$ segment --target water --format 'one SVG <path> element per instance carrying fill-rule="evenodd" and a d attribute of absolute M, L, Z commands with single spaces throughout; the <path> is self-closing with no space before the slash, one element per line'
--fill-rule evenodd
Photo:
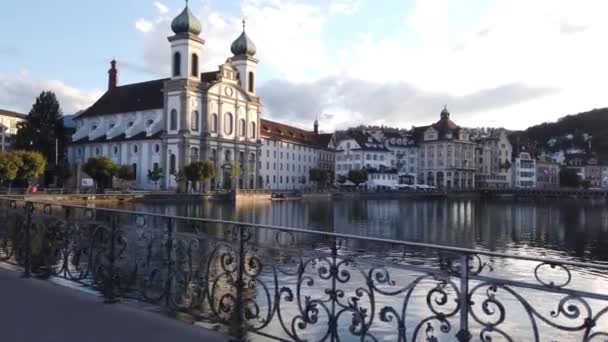
<path fill-rule="evenodd" d="M 126 203 L 121 208 L 134 210 L 190 217 L 201 217 L 299 228 L 348 234 L 487 250 L 509 254 L 601 263 L 608 263 L 608 209 L 604 201 L 562 199 L 556 200 L 530 200 L 459 198 L 425 199 L 402 198 L 398 199 L 325 199 L 279 202 L 262 200 L 233 203 L 213 202 L 171 204 L 167 203 Z M 518 288 L 517 292 L 545 318 L 553 323 L 576 328 L 585 316 L 570 319 L 563 312 L 554 317 L 552 311 L 559 309 L 559 303 L 565 296 Z M 499 326 L 516 340 L 531 340 L 531 322 L 520 301 L 499 288 L 500 300 L 506 309 L 506 321 Z M 495 269 L 488 275 L 510 280 L 535 283 L 533 270 L 537 263 L 513 259 L 486 259 Z M 431 316 L 427 302 L 427 296 L 437 283 L 430 281 L 423 284 L 412 293 L 406 325 L 408 341 L 420 322 Z M 600 293 L 608 293 L 608 279 L 604 273 L 582 269 L 575 269 L 569 288 Z M 581 340 L 582 329 L 572 335 L 543 323 L 537 317 L 541 340 Z M 312 298 L 325 298 L 324 289 L 332 286 L 320 280 L 315 267 L 305 271 L 316 279 L 313 288 L 303 287 L 303 296 L 308 295 Z M 391 278 L 395 280 L 397 289 L 410 283 L 421 274 L 390 268 Z M 372 332 L 383 341 L 397 340 L 395 323 L 385 324 L 379 323 Z M 354 280 L 340 285 L 349 299 L 365 281 L 353 267 L 348 267 Z M 375 307 L 393 306 L 398 309 L 403 306 L 403 294 L 386 296 L 376 295 Z M 442 340 L 453 340 L 458 327 L 458 316 L 452 316 L 450 333 L 441 334 L 439 321 L 434 321 L 434 332 Z M 497 315 L 483 315 L 481 304 L 487 297 L 485 289 L 475 292 L 476 313 L 489 322 Z M 323 336 L 325 330 L 322 325 L 307 328 L 300 337 L 315 340 Z M 564 273 L 559 270 L 545 267 L 543 276 L 554 281 L 563 280 Z M 357 341 L 347 330 L 350 322 L 340 320 L 341 341 Z M 262 313 L 272 305 L 264 305 L 265 291 L 258 283 L 256 294 Z M 297 287 L 298 280 L 294 277 L 281 276 L 281 286 Z M 608 316 L 597 321 L 596 331 L 606 331 L 608 327 Z M 596 313 L 606 306 L 605 302 L 589 301 L 592 312 Z M 480 326 L 472 322 L 471 327 L 475 340 L 479 340 Z M 454 308 L 454 290 L 447 288 L 449 307 Z M 272 275 L 262 275 L 259 281 L 272 287 Z M 286 316 L 295 317 L 298 313 L 293 306 L 283 311 Z M 268 329 L 279 334 L 282 330 L 274 320 Z M 422 340 L 426 326 L 422 324 L 417 340 Z M 494 340 L 505 340 L 494 334 Z"/>
<path fill-rule="evenodd" d="M 274 225 L 365 236 L 470 248 L 543 257 L 556 257 L 587 261 L 608 262 L 608 208 L 604 201 L 564 199 L 560 200 L 526 200 L 459 198 L 441 199 L 404 198 L 400 199 L 375 199 L 309 200 L 276 202 L 261 200 L 235 203 L 217 202 L 187 203 L 123 204 L 120 208 L 190 217 L 202 217 Z"/>

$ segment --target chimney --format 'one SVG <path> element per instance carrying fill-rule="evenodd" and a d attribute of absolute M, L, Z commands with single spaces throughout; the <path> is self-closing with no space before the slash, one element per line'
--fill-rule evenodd
<path fill-rule="evenodd" d="M 117 87 L 118 79 L 118 70 L 116 67 L 116 63 L 117 63 L 115 59 L 114 58 L 111 62 L 111 67 L 109 71 L 108 72 L 109 76 L 108 81 L 108 90 L 111 90 L 116 88 Z"/>
<path fill-rule="evenodd" d="M 319 129 L 319 125 L 318 120 L 315 120 L 314 125 L 314 132 L 317 136 L 319 134 L 318 127 Z"/>

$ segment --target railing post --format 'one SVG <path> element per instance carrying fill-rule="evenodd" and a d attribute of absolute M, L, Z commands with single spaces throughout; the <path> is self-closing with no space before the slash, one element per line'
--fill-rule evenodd
<path fill-rule="evenodd" d="M 110 241 L 108 259 L 108 268 L 106 276 L 104 293 L 106 298 L 104 302 L 108 304 L 112 304 L 118 302 L 118 300 L 116 297 L 115 283 L 118 279 L 118 275 L 116 271 L 116 249 L 117 227 L 117 221 L 116 217 L 112 216 L 111 220 L 110 235 Z"/>
<path fill-rule="evenodd" d="M 460 329 L 456 336 L 459 342 L 465 342 L 470 341 L 472 337 L 469 328 L 469 307 L 470 303 L 469 296 L 469 254 L 462 254 L 460 257 L 460 296 L 459 300 L 460 312 Z"/>
<path fill-rule="evenodd" d="M 332 282 L 332 288 L 330 297 L 331 299 L 331 315 L 328 322 L 330 331 L 331 341 L 333 342 L 338 341 L 338 334 L 336 313 L 337 291 L 337 287 L 336 280 L 338 276 L 338 263 L 337 259 L 338 255 L 338 242 L 337 238 L 333 238 L 331 249 L 332 265 L 331 263 L 330 274 Z M 362 324 L 366 324 L 363 321 Z"/>
<path fill-rule="evenodd" d="M 33 214 L 34 210 L 34 206 L 32 202 L 26 202 L 25 205 L 26 218 L 25 227 L 25 238 L 24 236 L 25 249 L 24 272 L 22 276 L 24 278 L 31 278 L 31 265 L 32 243 L 31 230 Z"/>
<path fill-rule="evenodd" d="M 174 241 L 174 227 L 172 218 L 167 218 L 167 232 L 166 251 L 166 255 L 167 259 L 166 266 L 167 277 L 165 285 L 165 305 L 168 309 L 171 304 L 171 295 L 173 284 L 173 273 L 174 261 L 173 257 Z"/>
<path fill-rule="evenodd" d="M 245 246 L 246 238 L 244 228 L 243 226 L 237 224 L 238 234 L 237 238 L 238 248 L 238 253 L 237 260 L 238 264 L 235 287 L 235 303 L 231 318 L 232 326 L 232 334 L 235 339 L 231 339 L 230 342 L 245 341 L 245 332 L 243 328 L 243 299 L 245 263 Z"/>

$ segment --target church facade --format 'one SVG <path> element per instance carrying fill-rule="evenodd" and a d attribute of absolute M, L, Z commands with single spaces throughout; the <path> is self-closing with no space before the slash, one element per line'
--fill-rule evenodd
<path fill-rule="evenodd" d="M 238 181 L 238 186 L 245 189 L 257 188 L 260 180 L 259 168 L 262 145 L 260 141 L 260 117 L 262 106 L 260 99 L 256 94 L 256 68 L 259 61 L 254 58 L 256 47 L 247 35 L 243 25 L 243 32 L 230 47 L 234 55 L 212 72 L 203 72 L 199 70 L 204 53 L 204 40 L 200 37 L 201 24 L 187 6 L 170 24 L 174 35 L 168 38 L 170 46 L 167 56 L 172 68 L 170 77 L 136 84 L 118 85 L 118 64 L 113 60 L 108 74 L 108 90 L 99 100 L 75 118 L 76 129 L 67 152 L 70 162 L 79 167 L 91 157 L 108 156 L 117 164 L 132 166 L 136 176 L 132 186 L 139 189 L 152 189 L 156 185 L 147 178 L 148 170 L 163 169 L 162 188 L 172 189 L 177 187 L 176 175 L 183 167 L 196 160 L 212 160 L 216 168 L 216 176 L 211 182 L 211 188 L 236 186 L 231 182 Z M 241 171 L 237 181 L 231 175 L 231 167 L 239 162 Z"/>

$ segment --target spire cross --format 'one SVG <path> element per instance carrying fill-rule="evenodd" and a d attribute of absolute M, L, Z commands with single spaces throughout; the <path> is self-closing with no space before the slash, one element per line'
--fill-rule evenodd
<path fill-rule="evenodd" d="M 243 28 L 243 32 L 245 32 L 246 21 L 245 18 L 243 18 L 242 23 Z"/>

